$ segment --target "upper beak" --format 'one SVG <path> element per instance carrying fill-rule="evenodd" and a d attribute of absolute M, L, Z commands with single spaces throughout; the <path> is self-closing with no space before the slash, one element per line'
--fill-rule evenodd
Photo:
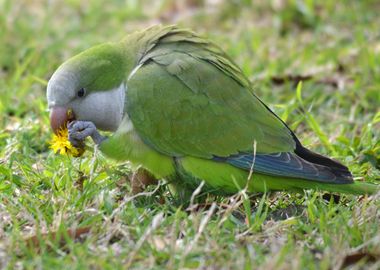
<path fill-rule="evenodd" d="M 74 119 L 74 114 L 71 109 L 69 109 L 62 107 L 56 106 L 58 107 L 54 107 L 51 109 L 50 118 L 50 122 L 52 130 L 56 133 L 61 129 L 65 128 L 66 127 L 68 122 Z"/>

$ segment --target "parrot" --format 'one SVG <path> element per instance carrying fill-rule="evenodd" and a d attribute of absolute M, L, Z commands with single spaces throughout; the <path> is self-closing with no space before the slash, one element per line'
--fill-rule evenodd
<path fill-rule="evenodd" d="M 311 151 L 304 147 L 294 133 L 254 92 L 252 84 L 235 62 L 216 44 L 191 30 L 172 25 L 167 26 L 157 25 L 141 31 L 137 31 L 128 35 L 120 41 L 103 43 L 90 48 L 67 60 L 52 74 L 47 86 L 47 101 L 50 112 L 50 124 L 54 133 L 67 124 L 69 141 L 74 145 L 81 145 L 89 136 L 105 156 L 120 161 L 128 161 L 136 168 L 141 168 L 154 179 L 164 179 L 176 190 L 193 191 L 203 182 L 206 192 L 225 195 L 233 194 L 245 188 L 249 192 L 285 191 L 300 192 L 310 189 L 331 192 L 354 194 L 373 194 L 379 190 L 379 186 L 370 182 L 354 181 L 350 170 L 338 161 Z"/>

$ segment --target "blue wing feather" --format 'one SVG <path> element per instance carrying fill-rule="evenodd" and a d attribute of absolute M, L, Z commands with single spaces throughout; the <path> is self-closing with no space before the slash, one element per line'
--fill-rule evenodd
<path fill-rule="evenodd" d="M 352 178 L 351 174 L 337 174 L 332 168 L 307 161 L 295 154 L 296 153 L 282 152 L 283 153 L 263 154 L 258 154 L 254 155 L 249 153 L 242 153 L 238 155 L 234 155 L 227 157 L 214 157 L 215 160 L 222 161 L 242 169 L 247 170 L 253 169 L 253 172 L 258 172 L 264 174 L 276 176 L 288 177 L 304 179 L 321 182 L 336 183 L 348 183 L 352 182 Z"/>

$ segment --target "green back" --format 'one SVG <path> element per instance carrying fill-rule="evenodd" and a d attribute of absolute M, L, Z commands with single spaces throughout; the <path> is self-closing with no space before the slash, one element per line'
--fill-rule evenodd
<path fill-rule="evenodd" d="M 146 143 L 158 151 L 173 156 L 192 156 L 206 158 L 211 158 L 215 156 L 227 156 L 241 152 L 253 152 L 255 140 L 257 144 L 256 152 L 261 153 L 288 152 L 294 150 L 295 143 L 289 130 L 252 92 L 251 86 L 248 80 L 241 71 L 224 53 L 220 48 L 213 44 L 189 31 L 175 28 L 176 27 L 152 28 L 152 35 L 159 38 L 144 38 L 150 42 L 144 46 L 138 62 L 140 66 L 127 82 L 128 89 L 126 97 L 127 112 L 132 121 L 137 132 Z"/>

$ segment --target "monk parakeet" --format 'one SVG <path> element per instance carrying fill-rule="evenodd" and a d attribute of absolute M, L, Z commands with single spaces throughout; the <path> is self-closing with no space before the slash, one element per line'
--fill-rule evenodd
<path fill-rule="evenodd" d="M 157 26 L 129 35 L 120 42 L 102 44 L 91 48 L 64 62 L 55 72 L 48 83 L 47 94 L 51 125 L 55 132 L 68 123 L 69 139 L 74 145 L 80 145 L 89 135 L 105 155 L 118 160 L 126 160 L 147 170 L 156 178 L 168 180 L 187 190 L 195 189 L 203 180 L 209 192 L 231 194 L 247 186 L 249 191 L 287 190 L 298 191 L 305 189 L 312 189 L 359 194 L 376 192 L 379 188 L 373 184 L 354 181 L 347 167 L 336 161 L 313 152 L 303 146 L 289 127 L 254 94 L 250 82 L 237 65 L 215 44 L 191 31 L 173 26 Z M 108 137 L 102 136 L 97 129 L 114 132 Z"/>

